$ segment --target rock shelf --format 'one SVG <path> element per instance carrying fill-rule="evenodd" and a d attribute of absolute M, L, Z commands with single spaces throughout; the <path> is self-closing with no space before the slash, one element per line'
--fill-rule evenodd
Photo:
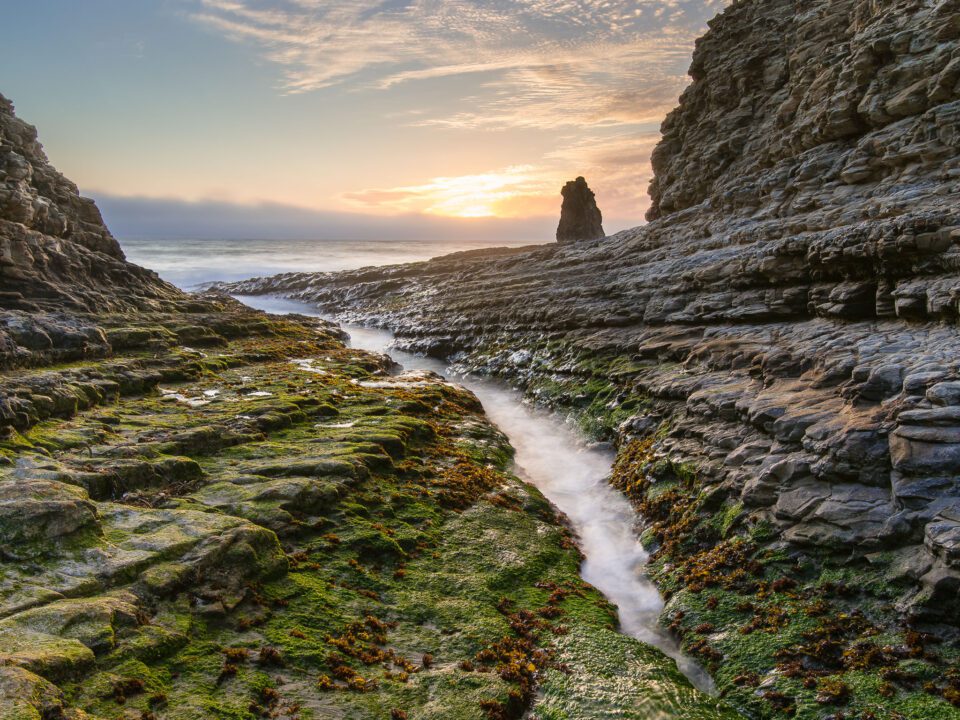
<path fill-rule="evenodd" d="M 957 627 L 960 622 L 960 415 L 960 334 L 960 211 L 960 5 L 954 0 L 876 2 L 872 0 L 737 0 L 715 20 L 693 54 L 691 84 L 663 125 L 663 137 L 654 154 L 649 224 L 602 239 L 482 255 L 459 254 L 421 263 L 332 274 L 295 273 L 233 284 L 230 292 L 273 294 L 304 301 L 339 317 L 390 329 L 405 349 L 453 359 L 461 369 L 504 377 L 546 406 L 564 410 L 589 434 L 617 442 L 622 462 L 613 480 L 632 497 L 648 524 L 644 537 L 655 554 L 655 574 L 670 599 L 663 619 L 713 671 L 724 694 L 759 717 L 958 717 L 960 702 Z"/>

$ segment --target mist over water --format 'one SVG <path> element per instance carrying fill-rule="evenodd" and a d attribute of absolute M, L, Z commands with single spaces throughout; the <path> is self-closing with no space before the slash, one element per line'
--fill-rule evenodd
<path fill-rule="evenodd" d="M 578 536 L 585 559 L 581 568 L 582 577 L 602 592 L 618 609 L 622 632 L 661 649 L 676 660 L 681 671 L 701 690 L 713 691 L 713 684 L 708 675 L 693 661 L 681 653 L 675 640 L 660 630 L 657 620 L 664 603 L 656 588 L 642 571 L 649 557 L 639 542 L 636 525 L 638 518 L 627 499 L 607 482 L 614 459 L 613 451 L 588 446 L 562 418 L 538 411 L 525 404 L 517 392 L 496 381 L 472 376 L 454 376 L 446 365 L 438 361 L 392 349 L 393 336 L 388 331 L 347 325 L 353 347 L 388 354 L 406 370 L 430 370 L 452 378 L 476 394 L 490 419 L 507 435 L 516 451 L 515 460 L 517 474 L 538 488 L 570 521 Z M 318 314 L 308 305 L 290 300 L 265 297 L 238 297 L 245 303 L 272 313 Z"/>
<path fill-rule="evenodd" d="M 368 266 L 397 264 L 422 260 L 453 252 L 498 246 L 523 246 L 531 243 L 522 241 L 440 241 L 436 240 L 370 241 L 243 239 L 148 239 L 126 239 L 119 242 L 130 261 L 156 271 L 164 279 L 183 289 L 192 289 L 204 282 L 237 280 L 288 272 L 322 272 L 350 270 Z"/>

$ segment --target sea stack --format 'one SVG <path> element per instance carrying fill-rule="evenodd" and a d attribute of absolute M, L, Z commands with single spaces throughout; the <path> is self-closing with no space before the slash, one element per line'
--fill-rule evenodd
<path fill-rule="evenodd" d="M 563 199 L 561 210 L 561 216 L 555 239 L 560 243 L 568 243 L 601 238 L 605 236 L 602 226 L 602 216 L 595 200 L 595 194 L 590 189 L 585 179 L 581 176 L 572 181 L 567 182 L 561 192 Z"/>

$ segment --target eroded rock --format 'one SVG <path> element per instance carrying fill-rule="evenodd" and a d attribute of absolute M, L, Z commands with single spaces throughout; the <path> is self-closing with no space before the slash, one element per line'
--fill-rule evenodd
<path fill-rule="evenodd" d="M 589 187 L 583 177 L 578 177 L 574 180 L 566 183 L 561 192 L 563 199 L 561 210 L 561 216 L 556 234 L 556 238 L 559 243 L 568 243 L 603 238 L 605 234 L 602 227 L 602 215 L 597 205 L 593 191 Z"/>

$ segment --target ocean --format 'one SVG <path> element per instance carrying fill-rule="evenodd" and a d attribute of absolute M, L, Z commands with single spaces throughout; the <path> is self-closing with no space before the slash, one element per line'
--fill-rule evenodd
<path fill-rule="evenodd" d="M 286 272 L 351 270 L 367 266 L 397 264 L 424 260 L 453 252 L 489 247 L 529 245 L 530 241 L 374 241 L 203 239 L 121 239 L 120 244 L 130 261 L 156 271 L 164 279 L 187 291 L 203 283 L 215 281 L 231 281 Z"/>

